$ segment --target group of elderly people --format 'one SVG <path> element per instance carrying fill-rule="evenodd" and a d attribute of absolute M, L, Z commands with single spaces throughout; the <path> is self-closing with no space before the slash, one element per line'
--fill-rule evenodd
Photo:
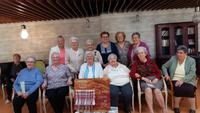
<path fill-rule="evenodd" d="M 61 35 L 57 39 L 57 46 L 51 48 L 49 58 L 49 65 L 46 69 L 45 74 L 41 75 L 40 71 L 33 66 L 36 60 L 34 57 L 27 57 L 26 62 L 27 68 L 21 70 L 14 82 L 14 88 L 15 94 L 13 104 L 15 113 L 21 113 L 21 108 L 26 101 L 30 113 L 37 113 L 36 108 L 36 104 L 38 89 L 41 85 L 43 89 L 46 89 L 46 95 L 50 102 L 55 113 L 62 113 L 65 97 L 68 92 L 69 86 L 72 82 L 73 73 L 78 74 L 78 79 L 99 78 L 106 77 L 110 79 L 110 102 L 112 107 L 118 107 L 119 96 L 123 98 L 124 106 L 124 112 L 128 113 L 132 112 L 130 108 L 132 99 L 133 90 L 130 83 L 131 79 L 141 79 L 141 88 L 145 93 L 145 98 L 149 109 L 149 113 L 155 113 L 153 109 L 153 97 L 155 97 L 163 113 L 167 113 L 167 109 L 164 105 L 164 99 L 161 92 L 163 85 L 161 72 L 153 60 L 150 59 L 150 54 L 149 49 L 146 43 L 140 40 L 140 34 L 136 32 L 132 34 L 132 44 L 125 40 L 126 37 L 124 32 L 117 32 L 115 37 L 116 39 L 116 43 L 111 42 L 109 36 L 109 32 L 102 32 L 100 35 L 101 39 L 101 43 L 99 43 L 95 49 L 94 41 L 90 39 L 86 41 L 86 50 L 79 48 L 79 40 L 76 36 L 71 38 L 71 47 L 69 50 L 65 45 L 65 40 Z M 177 48 L 177 54 L 166 62 L 162 67 L 163 74 L 167 80 L 172 80 L 174 87 L 175 104 L 174 113 L 180 113 L 179 106 L 181 97 L 188 97 L 191 107 L 188 113 L 195 113 L 195 103 L 194 94 L 196 89 L 195 82 L 196 76 L 195 72 L 196 68 L 194 59 L 187 55 L 187 47 L 182 45 Z M 24 84 L 25 90 L 22 89 Z"/>

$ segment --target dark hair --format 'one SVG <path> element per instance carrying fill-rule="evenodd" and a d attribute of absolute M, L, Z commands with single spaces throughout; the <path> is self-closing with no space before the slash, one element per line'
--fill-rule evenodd
<path fill-rule="evenodd" d="M 121 32 L 117 32 L 115 35 L 115 38 L 118 43 L 117 35 L 118 36 L 120 34 L 122 34 L 124 38 L 124 41 L 126 37 L 125 33 L 120 31 Z"/>
<path fill-rule="evenodd" d="M 132 38 L 134 35 L 138 35 L 139 39 L 140 37 L 140 33 L 139 32 L 135 32 L 132 34 Z"/>
<path fill-rule="evenodd" d="M 61 35 L 60 35 L 56 37 L 58 38 L 56 39 L 60 38 L 64 39 L 65 38 Z"/>
<path fill-rule="evenodd" d="M 188 51 L 187 47 L 185 45 L 181 45 L 177 47 L 177 51 L 181 50 L 185 53 L 189 52 Z"/>
<path fill-rule="evenodd" d="M 103 34 L 107 34 L 109 38 L 110 35 L 109 32 L 105 31 L 104 31 L 100 33 L 101 38 Z"/>
<path fill-rule="evenodd" d="M 21 59 L 21 55 L 17 53 L 13 54 L 13 57 L 19 57 L 17 58 Z"/>

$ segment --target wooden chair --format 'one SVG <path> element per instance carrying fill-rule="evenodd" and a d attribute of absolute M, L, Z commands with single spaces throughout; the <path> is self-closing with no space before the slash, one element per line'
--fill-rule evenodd
<path fill-rule="evenodd" d="M 171 97 L 171 108 L 174 109 L 174 90 L 173 85 L 171 80 L 169 80 L 170 87 L 168 87 L 168 93 Z M 197 93 L 195 90 L 195 106 L 197 110 L 198 106 L 198 103 L 197 98 L 198 98 L 196 93 Z M 196 81 L 196 87 L 198 84 L 198 79 L 199 79 L 197 76 Z"/>
<path fill-rule="evenodd" d="M 137 83 L 138 91 L 138 95 L 139 109 L 139 113 L 141 113 L 141 95 L 145 93 L 142 91 L 141 92 L 140 81 L 138 78 Z M 167 87 L 164 77 L 162 77 L 163 85 L 162 93 L 164 93 L 165 97 L 165 106 L 167 110 L 167 102 L 168 94 Z"/>
<path fill-rule="evenodd" d="M 133 94 L 132 95 L 132 107 L 133 113 L 135 111 L 134 104 L 134 88 L 132 79 L 130 77 L 130 82 Z"/>

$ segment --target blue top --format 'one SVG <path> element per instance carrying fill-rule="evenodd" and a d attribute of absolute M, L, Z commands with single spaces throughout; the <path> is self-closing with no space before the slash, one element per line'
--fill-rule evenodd
<path fill-rule="evenodd" d="M 108 62 L 108 56 L 112 53 L 116 54 L 119 60 L 119 55 L 118 50 L 116 46 L 113 42 L 110 42 L 110 43 L 109 47 L 105 48 L 102 46 L 102 43 L 98 44 L 96 50 L 98 50 L 99 51 L 101 55 L 103 60 L 103 64 L 107 64 Z"/>
<path fill-rule="evenodd" d="M 41 72 L 38 70 L 40 69 L 38 69 L 34 67 L 35 68 L 30 69 L 26 68 L 20 71 L 15 81 L 14 82 L 14 89 L 16 93 L 19 92 L 21 92 L 20 82 L 24 81 L 25 83 L 25 92 L 29 95 L 31 94 L 39 88 L 39 87 L 43 82 L 43 78 Z"/>

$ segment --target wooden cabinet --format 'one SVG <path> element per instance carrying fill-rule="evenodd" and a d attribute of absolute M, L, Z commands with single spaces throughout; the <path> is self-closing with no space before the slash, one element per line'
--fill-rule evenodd
<path fill-rule="evenodd" d="M 188 47 L 188 54 L 196 59 L 197 63 L 199 63 L 198 48 L 198 25 L 192 22 L 182 22 L 180 23 L 173 23 L 159 24 L 155 25 L 156 41 L 156 60 L 159 66 L 160 66 L 166 62 L 173 54 L 174 56 L 176 52 L 176 48 L 180 45 L 184 45 Z M 200 74 L 198 67 L 200 68 L 198 65 L 197 69 L 197 73 Z"/>

